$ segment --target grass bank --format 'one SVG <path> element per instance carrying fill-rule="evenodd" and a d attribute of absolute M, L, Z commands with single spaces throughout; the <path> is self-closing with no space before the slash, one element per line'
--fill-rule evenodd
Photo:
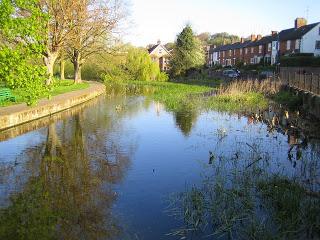
<path fill-rule="evenodd" d="M 85 82 L 78 84 L 74 84 L 73 80 L 58 80 L 54 82 L 54 83 L 50 88 L 48 94 L 44 94 L 41 98 L 47 98 L 51 96 L 55 96 L 61 94 L 69 92 L 88 88 L 89 87 L 89 83 Z M 11 90 L 12 94 L 16 97 L 16 101 L 15 102 L 9 101 L 4 101 L 0 102 L 0 107 L 9 106 L 11 105 L 23 103 L 27 101 L 24 94 L 25 90 L 23 89 L 13 89 L 15 90 Z"/>
<path fill-rule="evenodd" d="M 196 81 L 196 80 L 185 82 L 149 82 L 139 81 L 117 82 L 106 82 L 107 90 L 110 94 L 128 94 L 143 95 L 153 99 L 153 100 L 161 102 L 166 106 L 168 110 L 177 111 L 187 108 L 224 111 L 235 112 L 235 111 L 252 110 L 266 108 L 268 104 L 268 101 L 264 94 L 256 92 L 252 89 L 249 91 L 233 91 L 221 90 L 220 85 L 222 81 L 218 79 L 216 80 Z M 214 95 L 209 95 L 205 93 L 217 91 L 220 94 Z"/>

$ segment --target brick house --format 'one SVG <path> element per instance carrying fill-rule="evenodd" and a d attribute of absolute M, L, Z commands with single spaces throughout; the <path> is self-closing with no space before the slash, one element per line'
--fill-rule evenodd
<path fill-rule="evenodd" d="M 164 45 L 163 46 L 159 40 L 158 43 L 150 48 L 148 50 L 150 56 L 152 60 L 153 61 L 159 64 L 160 70 L 165 72 L 169 71 L 169 62 L 171 55 L 170 51 L 168 51 Z"/>
<path fill-rule="evenodd" d="M 278 36 L 279 46 L 279 56 L 288 55 L 294 53 L 312 53 L 316 56 L 320 56 L 320 22 L 316 23 L 307 25 L 307 21 L 302 18 L 297 18 L 295 21 L 294 28 L 287 29 L 280 32 Z"/>
<path fill-rule="evenodd" d="M 211 47 L 209 51 L 209 66 L 216 65 L 229 66 L 229 65 L 233 66 L 242 61 L 245 65 L 250 64 L 257 64 L 261 62 L 265 64 L 273 64 L 277 63 L 279 56 L 295 53 L 311 53 L 316 56 L 320 56 L 320 23 L 316 23 L 307 25 L 306 19 L 301 18 L 296 18 L 294 28 L 283 30 L 279 33 L 273 30 L 270 35 L 262 37 L 261 35 L 256 36 L 252 35 L 247 39 L 241 38 L 241 41 L 236 43 L 224 45 L 217 47 Z"/>

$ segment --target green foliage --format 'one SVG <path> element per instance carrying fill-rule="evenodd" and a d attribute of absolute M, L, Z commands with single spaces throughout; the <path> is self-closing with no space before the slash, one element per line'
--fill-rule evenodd
<path fill-rule="evenodd" d="M 199 39 L 195 37 L 191 26 L 187 25 L 179 35 L 178 35 L 170 64 L 171 66 L 172 73 L 174 76 L 185 75 L 188 70 L 202 67 L 205 62 L 205 57 L 203 48 L 201 43 Z"/>
<path fill-rule="evenodd" d="M 289 107 L 289 109 L 295 109 L 300 106 L 302 105 L 302 98 L 295 94 L 289 91 L 287 91 L 283 90 L 279 92 L 272 96 L 272 99 L 278 103 L 285 105 Z"/>
<path fill-rule="evenodd" d="M 167 43 L 165 44 L 165 48 L 169 51 L 174 49 L 175 44 L 172 42 Z"/>
<path fill-rule="evenodd" d="M 268 101 L 262 93 L 251 92 L 245 93 L 241 93 L 241 92 L 237 94 L 227 94 L 217 95 L 212 97 L 207 100 L 206 107 L 209 109 L 214 109 L 220 111 L 234 112 L 237 111 L 264 109 L 268 106 Z"/>
<path fill-rule="evenodd" d="M 158 64 L 152 61 L 150 56 L 145 50 L 137 48 L 131 48 L 128 52 L 128 53 L 126 61 L 125 66 L 132 80 L 148 81 L 150 80 L 161 81 L 165 81 L 167 80 L 164 74 L 161 73 Z"/>
<path fill-rule="evenodd" d="M 167 81 L 168 77 L 166 73 L 160 71 L 158 64 L 152 61 L 150 56 L 144 49 L 134 48 L 130 47 L 126 55 L 121 59 L 117 61 L 110 62 L 108 66 L 104 75 L 104 79 L 106 82 L 115 81 L 130 81 L 128 80 L 135 81 Z"/>
<path fill-rule="evenodd" d="M 48 95 L 53 96 L 54 96 L 68 92 L 84 89 L 85 89 L 89 87 L 89 83 L 85 82 L 77 84 L 74 84 L 74 81 L 70 80 L 55 80 L 48 90 L 47 92 L 43 92 L 39 93 L 38 98 L 38 99 L 48 97 Z M 26 88 L 18 88 L 12 90 L 12 94 L 16 97 L 16 102 L 6 101 L 1 101 L 0 106 L 7 106 L 21 103 L 28 102 L 29 96 L 29 95 L 33 93 L 34 92 L 28 93 L 25 92 L 28 91 L 32 91 L 28 89 L 30 88 L 24 89 Z"/>
<path fill-rule="evenodd" d="M 73 65 L 70 60 L 66 60 L 65 63 L 65 77 L 68 79 L 73 79 L 74 77 L 74 72 Z M 82 75 L 91 76 L 88 78 L 84 77 L 84 79 L 94 79 L 92 76 L 85 71 L 83 69 L 88 66 L 89 68 L 93 68 L 95 66 L 93 63 L 89 62 L 87 63 L 85 63 L 82 70 Z M 60 62 L 56 62 L 54 66 L 54 75 L 56 78 L 60 78 Z"/>
<path fill-rule="evenodd" d="M 186 105 L 189 108 L 195 108 L 197 104 L 196 100 L 200 98 L 197 97 L 204 92 L 210 91 L 212 88 L 205 86 L 190 85 L 179 83 L 164 82 L 148 81 L 122 81 L 117 83 L 114 81 L 112 82 L 106 82 L 107 92 L 111 93 L 122 94 L 127 94 L 144 95 L 149 97 L 156 101 L 160 101 L 165 105 L 168 110 L 176 111 L 185 109 Z"/>
<path fill-rule="evenodd" d="M 48 92 L 48 89 L 45 87 L 44 82 L 46 78 L 46 73 L 45 68 L 37 63 L 45 46 L 40 43 L 43 36 L 40 32 L 46 27 L 43 23 L 47 16 L 40 11 L 37 0 L 15 1 L 4 0 L 0 2 L 1 15 L 0 13 L 0 35 L 1 39 L 0 44 L 0 81 L 12 89 L 23 88 L 24 90 L 24 97 L 28 105 L 31 105 L 35 103 L 39 97 Z"/>
<path fill-rule="evenodd" d="M 231 44 L 232 42 L 236 42 L 240 40 L 239 36 L 229 34 L 225 32 L 221 32 L 223 33 L 217 33 L 210 36 L 206 39 L 207 46 L 208 45 L 213 45 L 220 46 L 224 44 Z"/>
<path fill-rule="evenodd" d="M 293 56 L 285 56 L 280 58 L 280 63 L 281 67 L 320 67 L 320 57 L 316 57 L 305 55 L 295 55 Z"/>
<path fill-rule="evenodd" d="M 194 110 L 199 109 L 225 111 L 229 112 L 248 111 L 267 108 L 268 104 L 268 100 L 262 93 L 250 92 L 239 92 L 236 94 L 222 94 L 204 98 L 203 94 L 214 90 L 212 83 L 205 82 L 202 86 L 183 83 L 161 82 L 131 81 L 105 81 L 107 92 L 114 94 L 127 94 L 144 95 L 152 98 L 153 100 L 158 101 L 164 104 L 168 110 L 176 112 L 188 110 Z"/>
<path fill-rule="evenodd" d="M 202 42 L 203 46 L 212 45 L 220 46 L 226 44 L 230 44 L 233 42 L 237 42 L 241 39 L 238 36 L 229 34 L 225 32 L 220 33 L 210 34 L 209 32 L 205 32 L 200 34 L 196 37 Z"/>

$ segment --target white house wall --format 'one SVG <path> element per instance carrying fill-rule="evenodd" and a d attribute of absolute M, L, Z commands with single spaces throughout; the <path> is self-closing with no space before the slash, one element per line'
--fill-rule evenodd
<path fill-rule="evenodd" d="M 301 41 L 301 48 L 300 52 L 303 53 L 314 53 L 314 55 L 319 56 L 320 56 L 320 51 L 318 48 L 317 50 L 315 49 L 316 41 L 320 41 L 320 36 L 319 32 L 320 24 L 314 27 L 314 28 L 304 35 Z"/>

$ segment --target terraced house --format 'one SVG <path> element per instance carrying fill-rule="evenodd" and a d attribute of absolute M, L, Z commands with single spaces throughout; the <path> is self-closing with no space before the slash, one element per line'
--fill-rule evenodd
<path fill-rule="evenodd" d="M 241 38 L 240 42 L 219 46 L 210 46 L 208 61 L 207 63 L 210 67 L 214 65 L 233 66 L 239 63 L 243 63 L 244 65 L 261 63 L 273 65 L 277 63 L 280 56 L 288 55 L 294 53 L 310 53 L 320 57 L 320 22 L 311 24 L 308 25 L 306 20 L 303 18 L 296 18 L 293 28 L 283 30 L 279 32 L 273 30 L 270 35 L 262 37 L 261 35 L 251 35 L 248 39 Z"/>

